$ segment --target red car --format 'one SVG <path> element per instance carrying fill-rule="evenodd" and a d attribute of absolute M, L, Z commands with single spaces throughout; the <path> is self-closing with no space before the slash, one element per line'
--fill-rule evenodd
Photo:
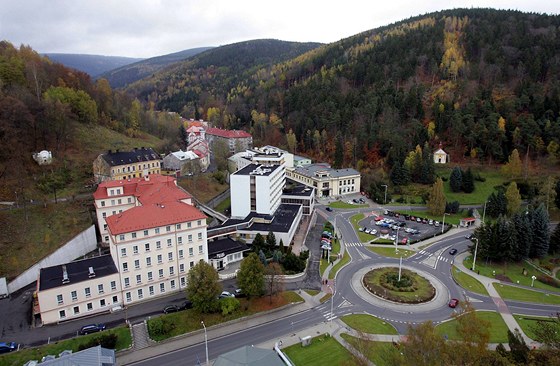
<path fill-rule="evenodd" d="M 449 302 L 448 306 L 451 308 L 456 308 L 459 303 L 459 300 L 455 298 L 452 298 Z"/>
<path fill-rule="evenodd" d="M 401 240 L 401 244 L 406 245 L 408 242 L 408 238 L 406 237 Z"/>
<path fill-rule="evenodd" d="M 376 221 L 380 221 L 383 220 L 383 216 L 377 216 L 377 218 L 376 216 L 374 220 Z"/>

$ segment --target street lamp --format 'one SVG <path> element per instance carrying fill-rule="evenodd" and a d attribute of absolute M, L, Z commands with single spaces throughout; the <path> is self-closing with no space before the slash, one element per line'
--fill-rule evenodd
<path fill-rule="evenodd" d="M 395 244 L 395 248 L 397 254 L 398 252 L 398 233 L 401 228 L 400 225 L 399 227 L 397 227 L 396 235 Z"/>
<path fill-rule="evenodd" d="M 333 316 L 333 305 L 334 291 L 330 284 L 329 284 L 326 286 L 330 289 L 331 293 L 331 309 L 330 320 L 328 321 L 332 322 Z"/>
<path fill-rule="evenodd" d="M 206 365 L 209 366 L 210 366 L 209 362 L 208 349 L 207 335 L 207 331 L 205 325 L 203 321 L 201 321 L 201 323 L 204 329 L 205 339 L 205 343 L 206 361 Z"/>
<path fill-rule="evenodd" d="M 383 187 L 385 187 L 384 200 L 384 204 L 386 204 L 387 192 L 387 187 L 389 186 L 385 185 L 380 185 Z"/>
<path fill-rule="evenodd" d="M 475 271 L 475 265 L 477 254 L 478 242 L 479 242 L 478 238 L 473 238 L 473 240 L 476 240 L 475 250 L 474 255 L 472 269 L 472 271 Z"/>
<path fill-rule="evenodd" d="M 537 277 L 534 275 L 531 277 L 532 279 L 531 287 L 534 287 L 534 282 Z"/>
<path fill-rule="evenodd" d="M 484 225 L 485 221 L 485 216 L 486 206 L 488 201 L 485 201 L 484 205 L 483 214 L 482 222 Z"/>
<path fill-rule="evenodd" d="M 444 213 L 443 216 L 442 228 L 441 232 L 443 235 L 444 231 L 445 221 L 445 216 L 450 214 L 446 213 Z"/>

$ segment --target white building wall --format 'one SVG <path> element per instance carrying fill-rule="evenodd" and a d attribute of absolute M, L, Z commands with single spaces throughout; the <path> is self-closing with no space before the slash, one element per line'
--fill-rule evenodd
<path fill-rule="evenodd" d="M 256 212 L 260 214 L 271 214 L 271 196 L 270 183 L 269 176 L 259 176 L 255 176 L 256 200 Z"/>
<path fill-rule="evenodd" d="M 244 218 L 250 213 L 251 209 L 250 194 L 251 196 L 250 187 L 250 176 L 246 175 L 242 175 L 232 174 L 230 177 L 231 207 L 231 213 L 232 217 Z"/>

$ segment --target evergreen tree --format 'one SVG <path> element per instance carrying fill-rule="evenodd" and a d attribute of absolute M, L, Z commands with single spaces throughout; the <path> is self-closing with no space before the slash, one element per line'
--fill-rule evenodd
<path fill-rule="evenodd" d="M 550 237 L 549 228 L 549 219 L 545 208 L 542 204 L 533 212 L 532 219 L 532 227 L 533 239 L 530 254 L 532 258 L 540 258 L 544 257 L 548 253 Z"/>
<path fill-rule="evenodd" d="M 267 235 L 266 240 L 266 244 L 268 248 L 270 251 L 274 251 L 276 246 L 276 240 L 275 235 L 271 230 Z"/>
<path fill-rule="evenodd" d="M 514 256 L 517 261 L 525 259 L 529 257 L 530 252 L 530 248 L 533 240 L 532 235 L 531 222 L 529 216 L 525 213 L 518 213 L 513 215 L 512 220 L 513 225 L 513 229 L 515 232 L 515 238 L 517 250 L 515 256 Z"/>
<path fill-rule="evenodd" d="M 286 249 L 283 242 L 283 239 L 280 239 L 279 246 L 279 248 L 280 252 L 284 254 L 286 251 Z"/>
<path fill-rule="evenodd" d="M 249 297 L 254 297 L 262 296 L 264 293 L 265 277 L 264 279 L 265 268 L 263 264 L 256 253 L 250 253 L 248 257 L 245 258 L 241 261 L 240 268 L 237 274 L 237 284 L 242 291 L 242 293 Z"/>
<path fill-rule="evenodd" d="M 510 349 L 510 354 L 515 363 L 519 365 L 528 365 L 529 353 L 530 349 L 526 344 L 523 338 L 518 329 L 515 329 L 515 333 L 512 333 L 509 329 L 507 333 L 508 335 L 508 341 Z"/>
<path fill-rule="evenodd" d="M 521 203 L 521 197 L 515 181 L 510 183 L 506 191 L 505 195 L 507 203 L 507 213 L 511 216 L 519 210 Z"/>
<path fill-rule="evenodd" d="M 266 267 L 268 264 L 266 257 L 263 251 L 264 250 L 259 250 L 259 251 L 258 255 L 260 260 L 262 264 Z"/>
<path fill-rule="evenodd" d="M 252 244 L 252 248 L 255 253 L 259 253 L 265 246 L 265 240 L 261 234 L 259 233 L 257 233 L 254 238 Z"/>
<path fill-rule="evenodd" d="M 422 150 L 422 164 L 421 179 L 421 183 L 426 184 L 430 184 L 434 183 L 435 175 L 435 168 L 433 159 L 431 151 L 427 142 L 426 142 Z"/>
<path fill-rule="evenodd" d="M 428 210 L 431 214 L 436 215 L 443 215 L 445 210 L 446 202 L 445 194 L 444 196 L 443 182 L 441 178 L 438 178 L 432 187 L 430 192 L 429 197 L 427 204 Z"/>
<path fill-rule="evenodd" d="M 556 182 L 555 188 L 556 196 L 554 201 L 556 205 L 557 208 L 560 208 L 560 180 Z"/>
<path fill-rule="evenodd" d="M 474 181 L 474 177 L 472 172 L 470 168 L 468 168 L 466 172 L 463 173 L 462 178 L 462 190 L 466 193 L 472 193 L 475 189 Z"/>
<path fill-rule="evenodd" d="M 486 211 L 489 216 L 495 218 L 501 215 L 505 215 L 507 211 L 507 202 L 503 190 L 499 190 L 497 193 L 493 192 L 488 198 Z"/>
<path fill-rule="evenodd" d="M 557 225 L 550 238 L 549 246 L 548 250 L 549 254 L 555 254 L 559 252 L 560 250 L 560 225 Z"/>
<path fill-rule="evenodd" d="M 449 179 L 450 189 L 451 187 L 452 192 L 461 192 L 463 184 L 463 178 L 462 171 L 460 167 L 455 167 L 453 169 Z"/>
<path fill-rule="evenodd" d="M 491 252 L 495 260 L 509 262 L 515 259 L 517 251 L 517 244 L 515 238 L 515 234 L 511 222 L 503 216 L 500 216 L 494 225 L 496 230 L 493 230 L 494 241 Z"/>
<path fill-rule="evenodd" d="M 397 186 L 405 185 L 408 184 L 408 174 L 407 170 L 400 162 L 396 162 L 393 167 L 390 174 L 390 178 L 393 184 Z"/>
<path fill-rule="evenodd" d="M 341 135 L 337 134 L 335 145 L 335 149 L 334 158 L 333 168 L 341 168 L 343 165 L 344 154 L 343 143 L 343 139 Z"/>

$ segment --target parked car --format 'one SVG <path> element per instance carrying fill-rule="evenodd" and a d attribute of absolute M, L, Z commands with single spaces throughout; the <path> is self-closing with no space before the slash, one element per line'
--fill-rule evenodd
<path fill-rule="evenodd" d="M 79 334 L 81 335 L 85 335 L 102 331 L 106 329 L 105 325 L 101 323 L 97 323 L 99 324 L 91 324 L 84 326 L 79 330 Z"/>
<path fill-rule="evenodd" d="M 189 300 L 187 300 L 183 302 L 180 307 L 180 310 L 184 310 L 193 308 L 193 303 Z"/>
<path fill-rule="evenodd" d="M 12 352 L 17 350 L 19 345 L 15 342 L 0 342 L 0 354 Z"/>
<path fill-rule="evenodd" d="M 384 219 L 384 217 L 382 216 L 377 216 L 373 219 L 376 221 L 380 221 Z"/>
<path fill-rule="evenodd" d="M 429 219 L 428 223 L 429 225 L 433 225 L 434 223 L 435 222 L 431 219 Z"/>
<path fill-rule="evenodd" d="M 327 206 L 326 209 L 327 211 L 331 212 L 334 210 L 329 206 Z"/>
<path fill-rule="evenodd" d="M 401 240 L 401 244 L 406 245 L 408 242 L 408 238 L 406 237 Z"/>
<path fill-rule="evenodd" d="M 363 232 L 365 228 L 363 227 L 359 227 L 359 231 L 362 232 Z"/>
<path fill-rule="evenodd" d="M 451 308 L 456 308 L 459 303 L 459 300 L 455 298 L 453 298 L 449 301 L 448 306 Z"/>
<path fill-rule="evenodd" d="M 371 230 L 372 229 L 366 228 L 364 231 L 365 233 L 370 234 Z"/>
<path fill-rule="evenodd" d="M 371 229 L 370 232 L 370 234 L 374 235 L 377 234 L 377 230 L 375 229 Z"/>
<path fill-rule="evenodd" d="M 232 297 L 236 297 L 228 291 L 223 291 L 219 296 L 220 299 L 225 298 Z"/>
<path fill-rule="evenodd" d="M 453 248 L 449 251 L 450 256 L 451 255 L 455 255 L 457 253 L 457 249 Z"/>
<path fill-rule="evenodd" d="M 423 225 L 424 224 L 428 224 L 428 220 L 425 218 L 423 219 L 422 220 Z"/>
<path fill-rule="evenodd" d="M 163 313 L 167 314 L 177 312 L 180 310 L 178 306 L 176 305 L 166 305 L 163 309 Z"/>
<path fill-rule="evenodd" d="M 418 217 L 417 216 L 416 221 L 419 223 L 423 222 L 422 221 L 422 219 Z"/>
<path fill-rule="evenodd" d="M 234 296 L 237 298 L 243 298 L 247 296 L 242 292 L 243 291 L 239 288 L 234 291 Z"/>
<path fill-rule="evenodd" d="M 434 225 L 435 227 L 439 227 L 440 226 L 440 222 L 438 221 L 434 221 Z"/>
<path fill-rule="evenodd" d="M 364 198 L 359 198 L 359 200 L 358 201 L 363 204 L 364 203 L 366 202 Z"/>

